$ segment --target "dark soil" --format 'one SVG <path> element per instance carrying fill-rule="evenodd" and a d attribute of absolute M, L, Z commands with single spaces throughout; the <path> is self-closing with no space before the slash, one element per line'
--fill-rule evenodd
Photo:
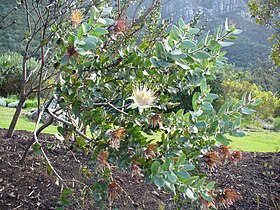
<path fill-rule="evenodd" d="M 34 154 L 30 152 L 23 165 L 18 163 L 29 141 L 32 137 L 31 133 L 24 131 L 17 131 L 13 138 L 5 138 L 6 130 L 0 128 L 0 210 L 8 210 L 12 209 L 27 210 L 38 209 L 42 210 L 53 209 L 60 205 L 59 198 L 61 189 L 55 176 L 47 173 L 45 161 L 42 157 Z M 243 210 L 252 209 L 266 210 L 271 209 L 275 210 L 280 209 L 280 153 L 246 153 L 245 158 L 236 165 L 230 163 L 220 167 L 214 171 L 210 171 L 203 169 L 208 175 L 210 179 L 216 181 L 219 188 L 232 187 L 241 193 L 243 198 L 235 203 L 229 209 Z M 151 210 L 157 210 L 161 206 L 165 206 L 165 210 L 174 209 L 197 209 L 192 204 L 184 203 L 183 199 L 175 203 L 170 194 L 156 188 L 152 185 L 148 185 L 138 178 L 133 178 L 129 175 L 116 170 L 114 177 L 123 190 L 119 198 L 114 202 L 114 206 L 124 210 L 144 209 Z M 47 149 L 48 156 L 60 175 L 66 180 L 71 180 L 70 184 L 77 188 L 77 192 L 74 196 L 78 197 L 87 189 L 79 187 L 75 184 L 78 180 L 83 180 L 82 173 L 86 170 L 80 167 L 81 163 L 86 166 L 86 156 L 80 153 L 74 153 L 69 150 L 63 149 L 60 143 L 55 148 Z M 81 209 L 100 209 L 99 205 L 89 203 L 89 198 L 85 197 L 84 201 L 85 205 L 79 203 Z M 52 135 L 41 135 L 39 140 L 45 144 L 56 141 Z M 68 209 L 78 209 L 73 201 Z M 89 167 L 86 171 L 90 173 L 91 169 Z"/>

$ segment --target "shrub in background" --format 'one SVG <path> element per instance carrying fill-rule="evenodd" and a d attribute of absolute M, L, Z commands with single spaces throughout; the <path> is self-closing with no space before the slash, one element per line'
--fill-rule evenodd
<path fill-rule="evenodd" d="M 14 101 L 16 102 L 12 102 L 7 105 L 9 108 L 16 108 L 18 105 L 19 101 Z"/>
<path fill-rule="evenodd" d="M 280 117 L 276 117 L 278 118 L 275 118 L 274 123 L 274 130 L 276 131 L 280 131 Z"/>
<path fill-rule="evenodd" d="M 0 95 L 6 97 L 9 95 L 14 94 L 19 94 L 20 90 L 20 85 L 22 74 L 22 60 L 23 58 L 21 54 L 13 52 L 9 52 L 2 55 L 0 55 Z M 35 69 L 37 65 L 37 61 L 33 58 L 31 58 L 27 64 L 28 73 L 29 72 Z"/>
<path fill-rule="evenodd" d="M 242 114 L 253 114 L 252 106 L 259 104 L 245 93 L 235 104 L 226 101 L 217 112 L 211 103 L 219 96 L 210 92 L 208 81 L 215 78 L 212 73 L 215 69 L 224 64 L 225 59 L 220 49 L 233 43 L 229 40 L 234 40 L 241 31 L 225 22 L 225 29 L 221 25 L 212 34 L 208 33 L 202 37 L 198 37 L 201 31 L 195 24 L 187 24 L 180 18 L 178 25 L 172 26 L 170 32 L 166 32 L 167 26 L 160 23 L 158 11 L 154 11 L 149 17 L 135 19 L 130 25 L 111 7 L 102 2 L 97 8 L 93 7 L 89 16 L 81 25 L 81 18 L 75 19 L 73 14 L 74 25 L 61 39 L 57 55 L 61 76 L 55 92 L 59 102 L 60 107 L 67 115 L 64 121 L 66 129 L 62 127 L 58 130 L 62 133 L 70 130 L 78 132 L 79 126 L 89 128 L 90 136 L 83 135 L 77 136 L 74 146 L 90 155 L 90 165 L 80 167 L 87 168 L 89 176 L 95 176 L 96 181 L 89 186 L 95 202 L 102 203 L 108 199 L 110 207 L 118 192 L 118 187 L 113 169 L 117 168 L 139 178 L 143 177 L 146 181 L 171 192 L 175 195 L 179 194 L 192 201 L 204 200 L 208 202 L 214 202 L 210 192 L 214 186 L 214 182 L 208 182 L 204 176 L 199 176 L 194 168 L 199 167 L 199 156 L 216 156 L 212 151 L 215 143 L 228 144 L 230 140 L 225 136 L 226 132 L 233 136 L 245 136 L 240 128 Z M 179 104 L 188 105 L 192 110 L 179 109 L 174 112 L 172 108 Z M 180 100 L 187 95 L 192 95 L 191 100 Z M 138 31 L 142 25 L 146 25 L 139 35 Z M 146 138 L 150 134 L 156 141 Z M 52 110 L 48 108 L 48 113 L 52 115 Z M 137 21 L 145 21 L 139 25 Z M 153 133 L 161 133 L 159 137 Z M 146 12 L 142 11 L 140 15 Z"/>
<path fill-rule="evenodd" d="M 0 106 L 6 107 L 4 106 L 6 106 L 6 102 L 4 98 L 0 98 Z"/>
<path fill-rule="evenodd" d="M 279 109 L 280 105 L 280 99 L 275 95 L 272 92 L 268 91 L 268 92 L 260 90 L 258 86 L 247 81 L 238 81 L 224 80 L 221 85 L 223 90 L 218 100 L 220 104 L 222 104 L 226 101 L 229 100 L 234 103 L 237 102 L 244 92 L 250 93 L 250 97 L 248 99 L 249 101 L 255 99 L 253 98 L 257 98 L 261 100 L 260 106 L 256 107 L 257 114 L 256 112 L 255 116 L 256 116 L 263 120 L 266 120 L 267 118 L 274 117 L 276 113 L 276 110 Z M 253 119 L 252 116 L 251 119 Z"/>

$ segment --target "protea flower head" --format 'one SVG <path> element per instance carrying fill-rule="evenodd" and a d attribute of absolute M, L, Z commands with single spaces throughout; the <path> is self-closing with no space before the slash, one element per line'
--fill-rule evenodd
<path fill-rule="evenodd" d="M 83 15 L 80 11 L 76 10 L 72 12 L 70 18 L 71 22 L 75 27 L 81 23 L 83 18 Z"/>
<path fill-rule="evenodd" d="M 133 95 L 127 99 L 132 99 L 134 102 L 127 108 L 131 108 L 133 109 L 138 108 L 141 115 L 144 109 L 146 109 L 150 108 L 154 106 L 154 102 L 156 98 L 153 92 L 145 86 L 141 87 L 143 88 L 135 87 L 137 88 L 133 91 Z"/>

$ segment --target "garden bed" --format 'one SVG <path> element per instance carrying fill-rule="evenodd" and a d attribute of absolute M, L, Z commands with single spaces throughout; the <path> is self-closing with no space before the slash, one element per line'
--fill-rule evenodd
<path fill-rule="evenodd" d="M 42 157 L 30 153 L 22 166 L 19 161 L 30 139 L 32 138 L 32 134 L 25 131 L 16 131 L 13 138 L 5 138 L 6 130 L 0 128 L 0 210 L 19 209 L 54 209 L 61 204 L 59 199 L 61 187 L 56 184 L 56 176 L 48 174 Z M 245 153 L 245 158 L 236 165 L 229 163 L 215 170 L 210 171 L 205 168 L 200 169 L 208 174 L 209 178 L 216 181 L 218 186 L 222 188 L 229 187 L 233 187 L 241 193 L 243 198 L 235 203 L 228 209 L 266 209 L 277 210 L 280 206 L 280 153 Z M 115 200 L 114 207 L 125 210 L 142 209 L 158 209 L 165 206 L 165 210 L 174 209 L 197 209 L 191 204 L 187 203 L 181 199 L 175 203 L 170 194 L 158 189 L 152 185 L 145 184 L 141 179 L 133 178 L 129 175 L 115 170 L 115 177 L 118 184 L 123 188 L 119 198 Z M 78 166 L 82 163 L 86 164 L 86 156 L 81 153 L 75 153 L 75 157 L 70 149 L 64 149 L 61 144 L 57 144 L 57 146 L 47 151 L 48 156 L 55 167 L 64 179 L 72 180 L 72 184 L 79 189 L 72 196 L 81 196 L 81 190 L 84 189 L 75 183 L 78 179 L 83 180 L 82 173 L 83 169 Z M 100 209 L 98 205 L 89 202 L 85 196 L 84 203 L 79 203 L 81 209 Z M 56 141 L 53 136 L 44 134 L 39 137 L 45 145 L 54 141 Z M 78 209 L 74 198 L 69 204 L 71 205 L 65 209 Z M 88 168 L 88 174 L 93 169 Z"/>

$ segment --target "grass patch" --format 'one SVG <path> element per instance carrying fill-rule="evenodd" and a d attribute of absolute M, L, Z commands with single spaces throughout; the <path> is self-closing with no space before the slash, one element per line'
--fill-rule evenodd
<path fill-rule="evenodd" d="M 243 151 L 254 152 L 276 152 L 280 151 L 280 132 L 268 132 L 264 131 L 262 132 L 253 132 L 247 133 L 247 136 L 238 138 L 239 137 L 228 137 L 233 141 L 229 143 L 229 147 L 232 149 L 238 149 Z M 153 133 L 153 135 L 148 135 L 143 133 L 143 135 L 149 139 L 150 140 L 154 142 L 160 141 L 161 133 L 162 132 L 156 132 L 158 133 Z"/>
<path fill-rule="evenodd" d="M 6 128 L 6 130 L 9 126 L 13 116 L 16 109 L 14 108 L 0 107 L 0 127 L 2 128 Z M 18 130 L 34 131 L 35 126 L 35 122 L 33 122 L 29 120 L 22 116 L 23 113 L 27 111 L 24 109 L 23 109 L 20 117 L 19 118 L 18 122 L 15 129 Z M 43 133 L 47 133 L 54 134 L 58 133 L 56 127 L 57 126 L 50 126 L 44 130 Z"/>
<path fill-rule="evenodd" d="M 280 132 L 273 132 L 265 131 L 263 132 L 253 132 L 247 133 L 247 136 L 240 138 L 235 137 L 231 137 L 229 138 L 233 140 L 230 144 L 230 147 L 239 149 L 243 151 L 260 152 L 273 152 L 280 151 Z"/>
<path fill-rule="evenodd" d="M 248 135 L 241 138 L 231 137 L 229 138 L 233 140 L 229 146 L 234 149 L 239 149 L 243 151 L 260 152 L 273 152 L 280 151 L 280 132 L 251 132 L 246 134 Z M 0 107 L 0 128 L 8 128 L 15 110 L 14 108 Z M 22 116 L 20 116 L 19 120 L 16 127 L 16 130 L 22 130 L 33 131 L 34 129 L 35 123 L 27 119 Z M 47 133 L 54 134 L 58 133 L 56 127 L 57 126 L 50 126 L 42 132 Z M 145 135 L 148 139 L 157 141 L 160 139 L 161 133 L 159 132 L 151 136 L 149 135 Z M 26 110 L 24 108 L 22 112 L 23 114 Z"/>

